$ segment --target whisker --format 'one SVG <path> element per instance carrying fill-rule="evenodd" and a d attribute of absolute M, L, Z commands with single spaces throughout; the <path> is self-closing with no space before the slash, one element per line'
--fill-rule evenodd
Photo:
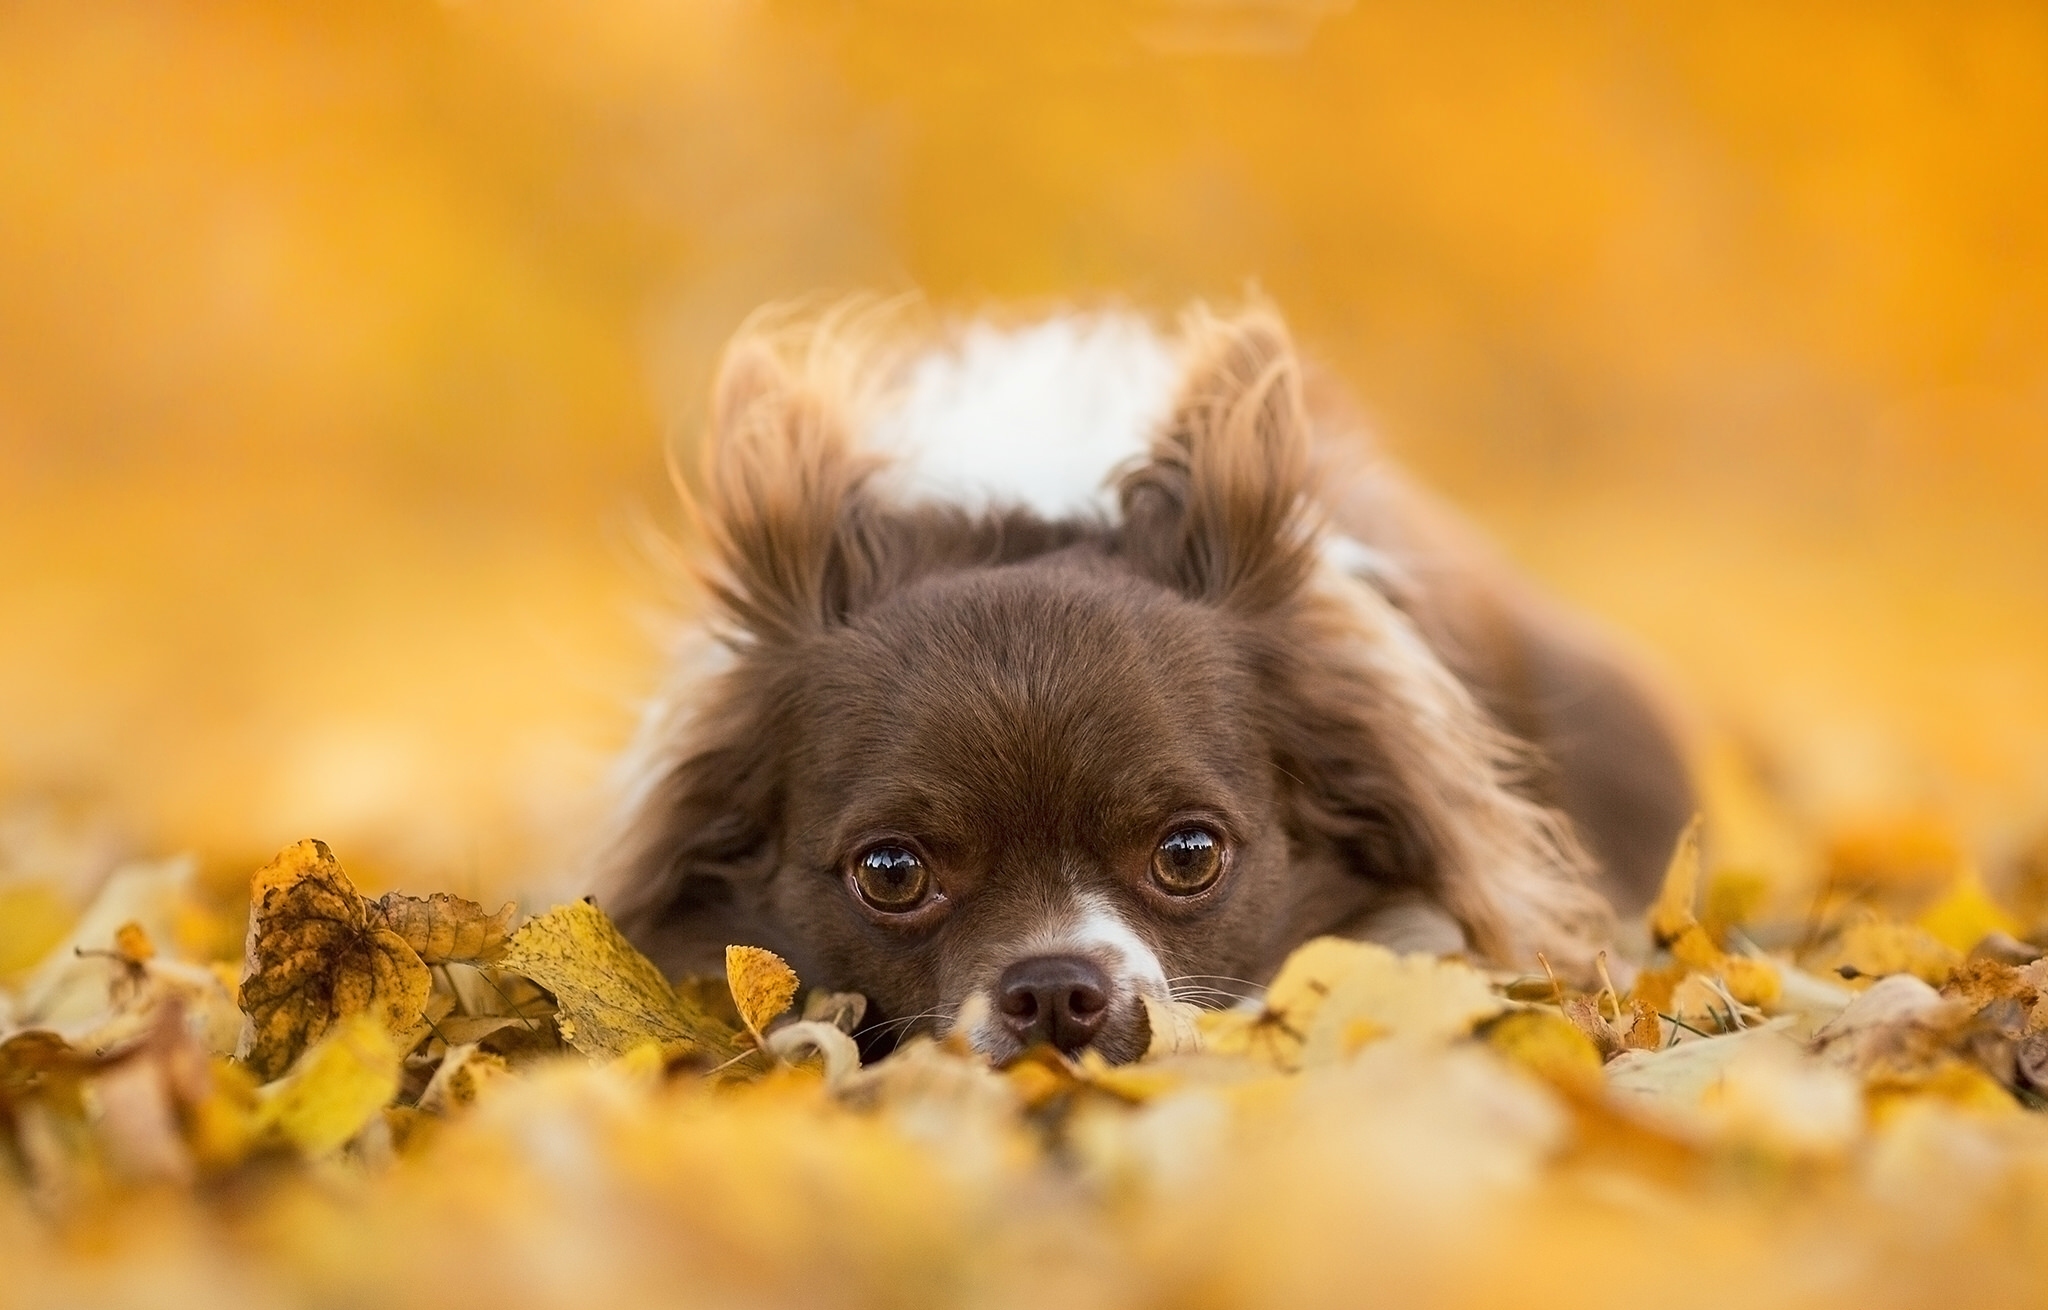
<path fill-rule="evenodd" d="M 1211 975 L 1191 974 L 1167 978 L 1169 984 L 1186 981 L 1193 982 L 1226 982 L 1262 991 L 1266 990 L 1266 985 L 1241 978 L 1224 975 Z"/>
<path fill-rule="evenodd" d="M 864 1036 L 879 1037 L 893 1034 L 899 1038 L 908 1036 L 913 1026 L 927 1020 L 942 1020 L 952 1017 L 953 1010 L 941 1008 L 885 1021 L 862 1030 Z"/>
<path fill-rule="evenodd" d="M 1228 1009 L 1251 998 L 1222 989 L 1203 987 L 1180 986 L 1169 988 L 1170 998 L 1177 1002 L 1195 1005 L 1200 1008 L 1215 1010 Z"/>

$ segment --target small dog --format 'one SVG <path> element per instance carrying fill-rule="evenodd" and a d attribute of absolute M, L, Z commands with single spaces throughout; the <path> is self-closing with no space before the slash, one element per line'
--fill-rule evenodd
<path fill-rule="evenodd" d="M 668 972 L 715 972 L 726 943 L 758 943 L 784 954 L 807 982 L 869 998 L 863 1045 L 872 1055 L 917 1027 L 944 1031 L 965 1015 L 974 1044 L 1000 1062 L 1039 1042 L 1126 1061 L 1147 1045 L 1143 996 L 1215 999 L 1263 983 L 1304 940 L 1329 933 L 1512 964 L 1585 965 L 1611 929 L 1612 908 L 1643 905 L 1694 802 L 1669 719 L 1603 645 L 1525 590 L 1420 494 L 1383 466 L 1344 461 L 1362 443 L 1307 396 L 1302 369 L 1279 318 L 1257 307 L 1229 319 L 1193 311 L 1171 343 L 1129 317 L 1064 318 L 1018 333 L 981 326 L 899 368 L 868 311 L 753 322 L 728 347 L 715 387 L 701 518 L 716 558 L 708 584 L 723 624 L 723 668 L 687 671 L 649 722 L 608 893 L 628 934 Z"/>

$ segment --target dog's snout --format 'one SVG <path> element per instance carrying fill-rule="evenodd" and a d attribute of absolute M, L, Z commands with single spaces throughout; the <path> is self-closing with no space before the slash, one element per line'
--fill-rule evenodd
<path fill-rule="evenodd" d="M 1100 1033 L 1108 1008 L 1111 984 L 1103 968 L 1081 956 L 1038 956 L 1022 959 L 1005 970 L 998 983 L 998 1007 L 1002 1020 L 1026 1048 L 1043 1041 L 1069 1054 L 1085 1047 Z"/>

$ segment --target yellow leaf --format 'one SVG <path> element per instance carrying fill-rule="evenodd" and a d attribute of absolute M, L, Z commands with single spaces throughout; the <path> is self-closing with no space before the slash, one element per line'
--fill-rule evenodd
<path fill-rule="evenodd" d="M 742 1021 L 758 1043 L 762 1042 L 767 1025 L 786 1012 L 793 1003 L 798 987 L 797 975 L 780 956 L 763 948 L 748 946 L 727 946 L 725 954 L 727 983 Z"/>
<path fill-rule="evenodd" d="M 1346 1058 L 1379 1035 L 1395 1035 L 1426 1040 L 1448 1040 L 1468 1034 L 1477 1021 L 1499 1012 L 1505 1005 L 1481 974 L 1462 964 L 1425 955 L 1400 956 L 1377 944 L 1321 937 L 1297 949 L 1282 966 L 1258 1015 L 1202 1016 L 1198 1021 L 1205 1048 L 1262 1057 L 1282 1068 Z"/>
<path fill-rule="evenodd" d="M 209 1083 L 206 1094 L 188 1108 L 186 1124 L 187 1141 L 196 1163 L 204 1170 L 219 1171 L 241 1162 L 257 1138 L 258 1088 L 248 1068 L 218 1056 L 208 1062 Z"/>
<path fill-rule="evenodd" d="M 1969 1113 L 1994 1118 L 2011 1117 L 2020 1113 L 2020 1106 L 2006 1088 L 1976 1065 L 1952 1057 L 1936 1061 L 1930 1069 L 1908 1075 L 1873 1078 L 1865 1090 L 1872 1120 L 1882 1126 L 1909 1105 L 1921 1101 L 1935 1101 Z"/>
<path fill-rule="evenodd" d="M 1701 862 L 1700 844 L 1701 818 L 1696 815 L 1681 835 L 1668 865 L 1661 890 L 1650 911 L 1650 925 L 1654 940 L 1661 946 L 1669 946 L 1696 923 L 1694 908 L 1700 876 Z"/>
<path fill-rule="evenodd" d="M 1602 1053 L 1583 1030 L 1557 1011 L 1546 1007 L 1509 1011 L 1482 1025 L 1478 1034 L 1489 1048 L 1553 1085 L 1585 1090 L 1598 1086 L 1601 1080 Z"/>
<path fill-rule="evenodd" d="M 1937 987 L 1945 982 L 1963 957 L 1959 952 L 1920 927 L 1878 918 L 1867 914 L 1851 920 L 1836 936 L 1823 956 L 1823 967 L 1839 972 L 1847 969 L 1846 977 L 1881 977 L 1897 974 L 1909 974 Z"/>
<path fill-rule="evenodd" d="M 386 1025 L 374 1014 L 359 1012 L 341 1018 L 304 1054 L 285 1077 L 260 1090 L 256 1126 L 291 1143 L 307 1156 L 326 1155 L 346 1144 L 391 1101 L 399 1089 L 401 1051 Z"/>
<path fill-rule="evenodd" d="M 1183 1003 L 1161 1000 L 1149 995 L 1141 995 L 1140 1000 L 1148 1021 L 1149 1035 L 1145 1058 L 1156 1059 L 1171 1055 L 1193 1053 L 1201 1048 L 1201 1034 L 1198 1024 L 1199 1009 Z"/>
<path fill-rule="evenodd" d="M 1735 1000 L 1764 1009 L 1773 1006 L 1782 995 L 1782 982 L 1776 965 L 1770 960 L 1747 956 L 1725 956 L 1719 969 L 1722 980 Z"/>
<path fill-rule="evenodd" d="M 38 884 L 0 888 L 0 980 L 31 968 L 40 961 L 64 938 L 76 915 L 62 897 L 52 888 Z"/>
<path fill-rule="evenodd" d="M 702 1053 L 719 1062 L 740 1051 L 734 1030 L 693 1001 L 678 995 L 658 969 L 628 942 L 595 904 L 579 900 L 529 920 L 510 940 L 496 967 L 522 975 L 554 995 L 558 1009 L 557 1026 L 564 1041 L 583 1054 L 608 1060 L 625 1054 L 643 1042 L 654 1041 L 679 1053 Z"/>
<path fill-rule="evenodd" d="M 2016 936 L 2023 930 L 2017 920 L 1992 901 L 1974 870 L 1969 870 L 1960 876 L 1946 893 L 1918 917 L 1918 926 L 1936 940 L 1958 952 L 1968 952 L 1993 932 Z"/>
<path fill-rule="evenodd" d="M 381 922 L 406 942 L 428 966 L 452 962 L 471 963 L 490 961 L 504 948 L 517 907 L 510 900 L 494 913 L 487 913 L 479 903 L 442 892 L 423 898 L 392 892 L 380 897 L 373 907 Z"/>
<path fill-rule="evenodd" d="M 1729 928 L 1751 922 L 1762 909 L 1768 899 L 1772 883 L 1770 875 L 1754 868 L 1719 868 L 1707 879 L 1698 916 L 1711 935 L 1723 936 Z"/>
<path fill-rule="evenodd" d="M 373 1014 L 392 1036 L 404 1035 L 419 1023 L 433 980 L 415 951 L 371 912 L 324 843 L 307 839 L 288 848 L 252 877 L 252 930 L 239 1004 L 251 1022 L 244 1059 L 265 1082 L 282 1074 L 304 1050 L 340 1020 L 362 1013 Z"/>

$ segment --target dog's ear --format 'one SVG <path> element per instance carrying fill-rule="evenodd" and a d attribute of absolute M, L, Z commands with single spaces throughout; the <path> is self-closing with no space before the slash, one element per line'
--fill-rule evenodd
<path fill-rule="evenodd" d="M 753 324 L 736 336 L 723 357 L 713 392 L 701 518 L 719 565 L 709 587 L 731 617 L 756 640 L 792 640 L 844 616 L 861 588 L 863 487 L 880 464 L 856 442 L 867 356 L 860 325 L 841 314 L 797 325 Z"/>
<path fill-rule="evenodd" d="M 1255 612 L 1283 602 L 1304 584 L 1314 563 L 1313 525 L 1307 515 L 1310 463 L 1299 365 L 1286 329 L 1276 315 L 1260 308 L 1223 320 L 1197 308 L 1183 321 L 1188 363 L 1171 414 L 1152 444 L 1149 461 L 1126 475 L 1119 487 L 1124 521 L 1120 549 L 1142 571 L 1194 598 Z"/>

